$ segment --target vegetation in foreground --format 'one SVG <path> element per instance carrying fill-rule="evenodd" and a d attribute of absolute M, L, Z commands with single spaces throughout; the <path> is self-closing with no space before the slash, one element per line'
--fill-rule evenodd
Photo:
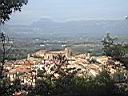
<path fill-rule="evenodd" d="M 128 96 L 128 86 L 127 82 L 122 81 L 126 77 L 120 72 L 116 73 L 112 76 L 104 69 L 100 74 L 95 77 L 91 77 L 85 76 L 87 78 L 77 77 L 76 78 L 75 74 L 77 70 L 74 69 L 69 69 L 65 70 L 59 69 L 58 72 L 60 73 L 60 77 L 58 79 L 54 79 L 54 77 L 50 75 L 46 75 L 45 73 L 45 69 L 44 71 L 38 70 L 37 78 L 35 87 L 23 85 L 21 85 L 21 81 L 17 78 L 13 83 L 15 84 L 11 85 L 7 79 L 5 80 L 6 79 L 1 80 L 0 92 L 0 96 L 11 96 L 13 93 L 23 91 L 23 89 L 26 93 L 25 92 L 23 96 Z M 70 71 L 72 70 L 72 72 Z"/>

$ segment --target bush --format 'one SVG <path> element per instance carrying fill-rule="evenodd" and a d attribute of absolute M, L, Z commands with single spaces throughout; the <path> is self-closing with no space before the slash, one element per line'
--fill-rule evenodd
<path fill-rule="evenodd" d="M 36 95 L 43 96 L 127 96 L 128 94 L 128 84 L 126 83 L 123 85 L 119 83 L 114 82 L 114 81 L 106 70 L 103 70 L 100 74 L 95 77 L 88 77 L 86 78 L 73 76 L 69 75 L 62 77 L 58 79 L 40 79 L 36 84 Z"/>
<path fill-rule="evenodd" d="M 128 44 L 122 44 L 118 42 L 117 43 L 117 38 L 115 38 L 111 37 L 109 33 L 108 33 L 106 37 L 104 38 L 102 42 L 103 44 L 103 50 L 105 55 L 108 56 L 112 57 L 113 60 L 119 61 L 124 64 L 125 67 L 128 68 Z"/>

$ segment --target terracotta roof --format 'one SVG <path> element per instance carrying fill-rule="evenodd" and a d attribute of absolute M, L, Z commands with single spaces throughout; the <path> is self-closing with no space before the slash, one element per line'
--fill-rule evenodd
<path fill-rule="evenodd" d="M 16 72 L 22 73 L 30 71 L 26 68 L 22 66 L 23 67 L 19 66 L 21 67 L 17 67 L 9 71 L 11 73 L 18 73 Z"/>

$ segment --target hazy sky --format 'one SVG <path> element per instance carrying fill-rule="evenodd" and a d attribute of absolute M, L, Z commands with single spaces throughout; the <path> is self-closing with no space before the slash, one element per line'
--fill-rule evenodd
<path fill-rule="evenodd" d="M 15 23 L 13 22 L 20 24 L 24 24 L 31 23 L 31 22 L 39 20 L 41 18 L 50 18 L 56 20 L 64 20 L 81 19 L 85 20 L 88 19 L 123 19 L 124 16 L 128 15 L 128 0 L 29 0 L 29 2 L 26 7 L 25 5 L 22 9 L 22 12 L 18 13 L 20 12 L 13 13 L 11 21 L 8 22 Z"/>

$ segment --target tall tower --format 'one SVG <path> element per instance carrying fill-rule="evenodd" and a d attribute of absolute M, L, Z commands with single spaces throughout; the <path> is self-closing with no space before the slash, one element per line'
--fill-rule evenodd
<path fill-rule="evenodd" d="M 30 54 L 27 55 L 27 60 L 31 59 L 30 58 Z"/>
<path fill-rule="evenodd" d="M 65 54 L 67 58 L 70 57 L 71 57 L 71 49 L 69 48 L 65 48 Z"/>

